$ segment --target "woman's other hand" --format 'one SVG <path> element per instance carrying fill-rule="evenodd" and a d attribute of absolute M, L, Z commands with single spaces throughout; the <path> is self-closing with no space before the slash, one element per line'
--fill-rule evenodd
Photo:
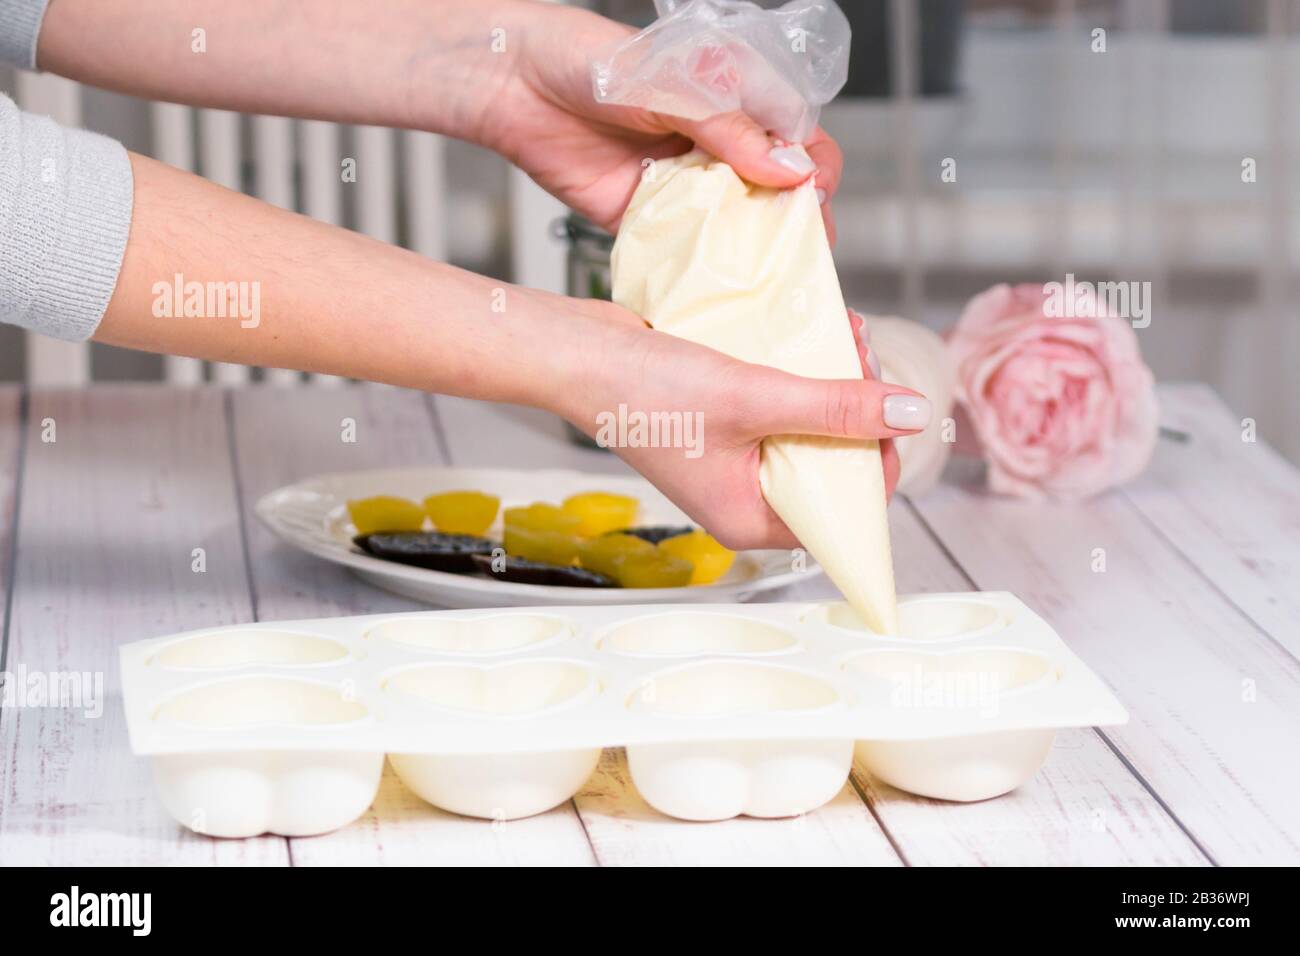
<path fill-rule="evenodd" d="M 833 243 L 835 231 L 829 204 L 841 178 L 842 154 L 834 140 L 818 127 L 804 144 L 808 157 L 772 139 L 764 129 L 742 113 L 724 114 L 697 122 L 632 108 L 597 104 L 592 93 L 588 59 L 596 52 L 631 34 L 633 29 L 580 9 L 531 3 L 506 37 L 512 69 L 496 74 L 502 78 L 475 138 L 510 159 L 552 194 L 605 229 L 615 231 L 642 174 L 644 161 L 671 157 L 690 150 L 692 143 L 730 164 L 746 181 L 778 188 L 792 187 L 815 175 L 828 235 Z"/>
<path fill-rule="evenodd" d="M 616 433 L 600 426 L 623 419 L 631 424 L 634 414 L 679 413 L 684 441 L 676 447 L 633 447 L 631 442 L 609 444 L 618 454 L 725 545 L 734 549 L 797 547 L 798 541 L 762 497 L 759 481 L 760 444 L 769 435 L 801 434 L 862 439 L 886 439 L 913 434 L 926 425 L 930 402 L 911 389 L 874 380 L 827 380 L 798 377 L 772 368 L 741 362 L 694 343 L 643 327 L 630 313 L 608 303 L 598 304 L 612 314 L 596 324 L 601 331 L 584 339 L 583 375 L 572 380 L 552 407 L 598 441 Z M 898 478 L 897 456 L 886 440 L 884 455 L 887 486 L 891 491 Z"/>

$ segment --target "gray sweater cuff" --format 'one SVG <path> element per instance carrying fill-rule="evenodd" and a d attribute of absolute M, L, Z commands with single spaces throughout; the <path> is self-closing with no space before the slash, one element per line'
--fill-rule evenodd
<path fill-rule="evenodd" d="M 36 52 L 39 32 L 49 0 L 0 0 L 0 62 L 6 62 L 28 70 L 36 69 Z"/>
<path fill-rule="evenodd" d="M 88 339 L 98 326 L 114 290 L 130 232 L 133 203 L 133 176 L 126 149 L 114 140 L 82 130 L 66 129 L 48 119 L 19 111 L 10 100 L 0 96 L 0 319 L 56 338 L 77 341 Z"/>

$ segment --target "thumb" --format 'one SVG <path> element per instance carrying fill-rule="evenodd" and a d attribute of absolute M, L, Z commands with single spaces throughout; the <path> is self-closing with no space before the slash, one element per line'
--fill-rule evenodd
<path fill-rule="evenodd" d="M 731 166 L 739 176 L 751 183 L 782 189 L 799 185 L 817 170 L 816 163 L 799 148 L 775 144 L 764 129 L 743 112 L 719 114 L 700 121 L 677 119 L 672 121 L 675 129 L 702 149 Z"/>
<path fill-rule="evenodd" d="M 773 369 L 762 369 L 756 377 L 760 380 L 745 384 L 746 406 L 742 412 L 745 421 L 757 435 L 798 434 L 859 439 L 877 439 L 911 435 L 926 427 L 932 415 L 931 403 L 922 394 L 899 385 L 859 379 L 819 379 L 796 376 Z"/>

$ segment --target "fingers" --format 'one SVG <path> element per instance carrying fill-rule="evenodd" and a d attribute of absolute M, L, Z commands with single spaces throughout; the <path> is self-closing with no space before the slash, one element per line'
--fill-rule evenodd
<path fill-rule="evenodd" d="M 833 247 L 838 237 L 834 216 L 831 210 L 831 202 L 841 182 L 843 165 L 843 154 L 839 146 L 822 128 L 818 127 L 804 145 L 809 156 L 816 165 L 815 182 L 817 193 L 829 242 Z"/>
<path fill-rule="evenodd" d="M 882 376 L 879 363 L 874 354 L 870 350 L 870 333 L 863 317 L 851 309 L 847 309 L 848 315 L 851 327 L 853 331 L 858 354 L 864 377 L 880 380 Z"/>
<path fill-rule="evenodd" d="M 829 202 L 837 190 L 841 182 L 843 165 L 843 154 L 837 143 L 822 129 L 818 127 L 804 145 L 809 156 L 816 165 L 815 181 L 818 189 L 824 191 L 825 197 L 823 204 Z"/>
<path fill-rule="evenodd" d="M 858 379 L 829 380 L 805 378 L 753 365 L 743 378 L 739 400 L 744 421 L 757 437 L 778 434 L 798 434 L 859 439 L 879 439 L 913 434 L 927 426 L 931 415 L 931 404 L 923 395 L 902 386 Z"/>
<path fill-rule="evenodd" d="M 880 447 L 885 480 L 887 501 L 891 500 L 899 479 L 901 471 L 901 461 L 895 444 L 892 439 L 885 439 L 880 441 Z"/>
<path fill-rule="evenodd" d="M 837 230 L 833 213 L 828 200 L 820 206 L 829 244 L 833 247 L 837 239 Z"/>
<path fill-rule="evenodd" d="M 736 112 L 696 121 L 667 118 L 675 129 L 705 151 L 729 164 L 743 179 L 756 184 L 778 188 L 792 188 L 813 176 L 829 243 L 833 246 L 837 238 L 837 227 L 829 204 L 842 178 L 843 155 L 839 145 L 819 126 L 804 144 L 804 151 L 772 140 L 764 129 L 743 113 Z"/>
<path fill-rule="evenodd" d="M 748 514 L 741 514 L 732 509 L 727 515 L 706 530 L 727 549 L 738 551 L 754 549 L 793 549 L 801 546 L 797 538 L 765 501 L 759 501 Z"/>
<path fill-rule="evenodd" d="M 848 317 L 854 333 L 864 377 L 877 380 L 881 380 L 881 369 L 874 353 L 870 351 L 870 333 L 863 317 L 851 309 L 847 309 Z M 885 479 L 887 501 L 891 499 L 900 476 L 901 462 L 896 446 L 892 439 L 883 439 L 879 442 Z"/>
<path fill-rule="evenodd" d="M 707 152 L 729 164 L 744 179 L 755 184 L 779 188 L 790 188 L 807 180 L 818 168 L 814 160 L 792 147 L 774 144 L 764 129 L 743 113 L 736 112 L 715 116 L 701 121 L 673 120 L 673 127 Z"/>

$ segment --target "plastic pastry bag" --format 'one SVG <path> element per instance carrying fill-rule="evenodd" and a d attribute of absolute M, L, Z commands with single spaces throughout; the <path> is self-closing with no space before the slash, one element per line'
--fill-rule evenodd
<path fill-rule="evenodd" d="M 774 134 L 791 142 L 803 142 L 816 126 L 821 106 L 832 99 L 847 79 L 850 31 L 847 19 L 832 0 L 793 0 L 770 10 L 744 0 L 655 0 L 660 20 L 616 46 L 600 52 L 590 66 L 596 101 L 636 107 L 697 121 L 721 113 L 742 111 Z"/>
<path fill-rule="evenodd" d="M 789 191 L 746 184 L 727 164 L 696 151 L 652 164 L 625 213 L 612 255 L 613 299 L 657 328 L 752 363 L 766 364 L 802 376 L 832 379 L 862 378 L 861 367 L 811 180 Z M 884 634 L 897 632 L 897 614 L 882 465 L 878 442 L 789 435 L 769 437 L 762 443 L 761 486 L 766 500 L 816 559 L 869 627 Z"/>

